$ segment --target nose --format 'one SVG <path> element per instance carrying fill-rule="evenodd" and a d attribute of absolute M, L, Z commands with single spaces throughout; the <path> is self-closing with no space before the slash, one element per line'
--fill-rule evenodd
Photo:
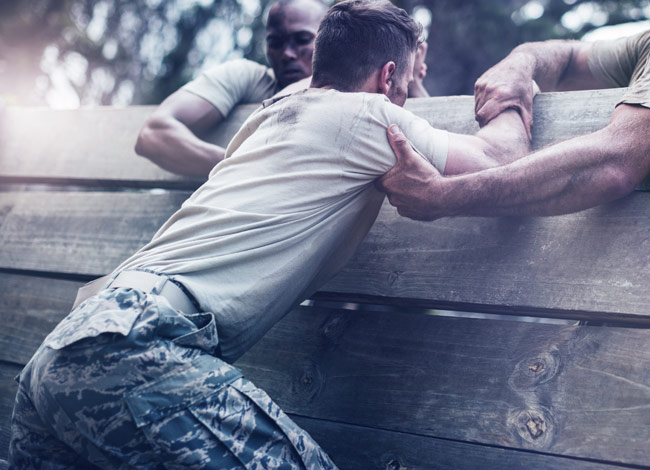
<path fill-rule="evenodd" d="M 293 43 L 292 41 L 288 41 L 283 50 L 282 58 L 286 61 L 292 60 L 296 60 L 298 56 L 296 49 L 296 47 Z"/>

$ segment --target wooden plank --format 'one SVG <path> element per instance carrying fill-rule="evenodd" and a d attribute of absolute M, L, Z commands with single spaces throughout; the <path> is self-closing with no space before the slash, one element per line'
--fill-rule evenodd
<path fill-rule="evenodd" d="M 543 93 L 534 98 L 533 114 L 534 124 L 532 131 L 534 149 L 539 149 L 551 144 L 599 130 L 607 124 L 616 104 L 627 88 L 614 89 Z M 472 96 L 456 96 L 407 100 L 405 108 L 426 119 L 432 126 L 458 133 L 472 134 L 480 130 L 474 118 L 474 101 Z M 641 190 L 650 190 L 650 176 L 637 187 Z"/>
<path fill-rule="evenodd" d="M 377 222 L 353 259 L 344 270 L 322 289 L 326 294 L 346 299 L 405 304 L 458 310 L 553 316 L 597 320 L 645 321 L 649 318 L 650 292 L 646 287 L 650 274 L 650 219 L 648 215 L 650 193 L 638 192 L 615 203 L 566 216 L 546 218 L 451 218 L 429 223 L 419 223 L 399 217 L 392 207 L 385 205 Z M 0 193 L 0 269 L 27 270 L 84 275 L 94 278 L 108 272 L 147 241 L 186 196 L 173 193 L 49 193 Z"/>
<path fill-rule="evenodd" d="M 196 187 L 196 181 L 169 173 L 135 154 L 134 146 L 140 129 L 154 107 L 134 107 L 124 108 L 103 107 L 72 110 L 56 110 L 34 107 L 10 107 L 6 108 L 4 140 L 0 152 L 0 174 L 4 180 L 68 181 L 72 179 L 128 181 L 135 185 L 166 186 L 166 182 L 175 186 Z"/>
<path fill-rule="evenodd" d="M 147 193 L 134 192 L 100 193 L 85 192 L 81 193 L 59 192 L 55 193 L 28 192 L 24 193 L 0 193 L 0 244 L 3 248 L 0 254 L 0 268 L 79 274 L 96 277 L 109 272 L 124 259 L 150 240 L 155 232 L 183 202 L 190 194 L 186 192 Z"/>
<path fill-rule="evenodd" d="M 539 218 L 451 218 L 429 223 L 421 223 L 399 217 L 395 210 L 385 205 L 377 221 L 358 252 L 346 268 L 321 290 L 339 295 L 360 293 L 379 298 L 378 304 L 391 298 L 412 299 L 412 305 L 433 306 L 430 301 L 436 299 L 435 307 L 466 311 L 479 311 L 554 316 L 553 310 L 569 311 L 570 318 L 600 320 L 615 318 L 624 321 L 645 321 L 650 311 L 647 284 L 650 274 L 650 219 L 648 215 L 649 193 L 638 192 L 616 202 L 579 213 L 559 217 Z"/>
<path fill-rule="evenodd" d="M 308 431 L 311 435 L 328 453 L 341 470 L 356 470 L 361 469 L 374 470 L 494 470 L 536 468 L 547 470 L 614 470 L 626 468 L 608 464 L 487 446 L 475 445 L 459 442 L 442 440 L 418 435 L 386 431 L 296 416 L 292 416 L 295 422 Z"/>
<path fill-rule="evenodd" d="M 533 116 L 534 120 L 533 135 L 533 148 L 541 148 L 549 144 L 592 132 L 602 128 L 607 124 L 616 104 L 626 89 L 616 89 L 545 93 L 538 95 L 534 98 Z M 450 97 L 408 100 L 405 108 L 426 119 L 432 126 L 458 133 L 472 134 L 478 131 L 479 127 L 474 117 L 474 101 L 472 96 L 456 96 Z"/>
<path fill-rule="evenodd" d="M 427 468 L 427 459 L 437 454 L 440 464 L 459 462 L 445 468 L 461 468 L 460 461 L 469 465 L 483 459 L 495 469 L 500 461 L 527 462 L 527 455 L 481 446 L 452 445 L 447 441 L 431 441 L 431 437 L 614 461 L 636 463 L 626 457 L 647 451 L 644 438 L 650 430 L 650 419 L 643 406 L 650 394 L 647 353 L 635 351 L 650 339 L 648 331 L 585 327 L 580 328 L 510 322 L 439 318 L 413 314 L 342 311 L 303 308 L 287 316 L 237 364 L 255 383 L 269 392 L 287 412 L 318 419 L 307 427 L 317 440 L 352 468 L 371 468 L 354 463 L 366 459 L 379 467 L 394 460 L 409 468 Z M 6 423 L 11 411 L 15 389 L 13 378 L 21 366 L 3 362 L 0 371 L 0 423 Z M 513 417 L 525 410 L 542 410 L 549 439 L 542 433 L 537 440 L 520 435 Z M 50 330 L 48 309 L 42 308 L 44 321 L 35 315 L 32 336 L 43 336 Z M 529 461 L 544 463 L 540 468 L 566 468 L 566 460 L 538 456 Z M 320 420 L 356 423 L 374 428 L 370 435 L 356 426 L 345 426 L 346 440 L 341 425 Z M 0 431 L 0 445 L 8 441 L 8 431 Z M 596 455 L 592 445 L 608 449 Z M 338 427 L 341 433 L 330 433 Z"/>
<path fill-rule="evenodd" d="M 66 110 L 7 107 L 5 139 L 0 139 L 0 180 L 69 182 L 80 180 L 87 184 L 95 180 L 111 180 L 113 185 L 126 184 L 138 186 L 180 187 L 191 188 L 196 187 L 197 181 L 171 174 L 135 154 L 133 148 L 140 128 L 154 108 L 150 106 L 124 108 L 101 107 L 92 109 Z M 616 102 L 625 89 L 615 89 L 562 93 L 546 93 L 535 97 L 533 135 L 535 148 L 596 130 L 606 125 Z M 472 95 L 408 100 L 405 107 L 428 120 L 433 126 L 461 133 L 474 133 L 479 129 L 474 119 L 474 103 Z M 206 140 L 225 146 L 257 105 L 238 106 L 224 123 L 207 136 Z"/>
<path fill-rule="evenodd" d="M 0 330 L 0 361 L 11 362 L 21 365 L 26 364 L 45 337 L 70 310 L 78 288 L 84 283 L 80 282 L 0 273 L 0 316 L 3 326 Z"/>
<path fill-rule="evenodd" d="M 134 148 L 138 133 L 154 106 L 135 106 L 126 108 L 101 107 L 72 110 L 57 110 L 33 107 L 28 108 L 10 107 L 6 108 L 4 139 L 0 139 L 0 181 L 60 182 L 91 184 L 105 184 L 109 179 L 112 186 L 127 185 L 131 186 L 189 188 L 197 187 L 199 180 L 178 176 L 161 169 L 146 159 L 136 155 Z M 228 119 L 207 138 L 211 141 L 225 147 L 249 114 L 259 106 L 256 105 L 242 105 L 232 112 Z"/>
<path fill-rule="evenodd" d="M 247 377 L 269 393 L 285 411 L 296 415 L 432 437 L 631 465 L 647 465 L 650 459 L 647 440 L 650 435 L 650 349 L 650 330 L 568 326 L 518 322 L 467 319 L 383 312 L 358 312 L 303 309 L 287 316 L 237 363 Z"/>
<path fill-rule="evenodd" d="M 338 423 L 311 419 L 298 416 L 291 416 L 299 425 L 308 431 L 317 442 L 325 449 L 342 470 L 372 469 L 383 470 L 398 470 L 402 469 L 417 470 L 473 470 L 477 468 L 484 470 L 502 470 L 506 468 L 523 468 L 527 466 L 549 470 L 616 470 L 620 467 L 552 456 L 443 440 L 411 434 L 385 431 Z M 11 376 L 19 371 L 13 369 L 4 373 L 0 365 L 0 391 L 10 389 L 0 402 L 0 469 L 9 467 L 6 461 L 8 449 L 10 416 L 13 408 L 13 399 L 16 389 L 16 384 Z"/>
<path fill-rule="evenodd" d="M 17 389 L 17 384 L 13 378 L 19 373 L 22 367 L 12 364 L 0 362 L 0 460 L 7 459 L 10 436 L 10 424 L 14 401 Z"/>

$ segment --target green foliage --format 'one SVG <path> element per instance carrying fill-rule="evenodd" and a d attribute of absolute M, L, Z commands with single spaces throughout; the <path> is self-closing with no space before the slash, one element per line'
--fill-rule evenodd
<path fill-rule="evenodd" d="M 648 6 L 646 1 L 534 0 L 425 0 L 396 0 L 396 4 L 411 12 L 422 6 L 431 12 L 431 22 L 428 28 L 429 47 L 427 57 L 428 73 L 424 84 L 432 95 L 472 94 L 474 81 L 488 68 L 503 58 L 516 46 L 524 42 L 552 39 L 576 39 L 597 26 L 607 24 L 611 25 L 646 18 L 642 8 Z M 572 17 L 576 27 L 570 29 L 562 24 Z M 537 19 L 535 13 L 542 14 Z"/>
<path fill-rule="evenodd" d="M 243 56 L 265 62 L 263 14 L 271 0 L 14 0 L 0 3 L 0 98 L 14 104 L 81 104 L 143 104 L 158 103 L 192 77 L 200 67 Z M 430 93 L 436 95 L 469 94 L 477 77 L 521 42 L 560 38 L 577 38 L 596 26 L 646 18 L 647 2 L 639 0 L 614 1 L 610 0 L 394 0 L 412 14 L 417 11 L 430 19 L 427 29 L 429 45 L 427 61 L 429 69 L 425 84 Z"/>

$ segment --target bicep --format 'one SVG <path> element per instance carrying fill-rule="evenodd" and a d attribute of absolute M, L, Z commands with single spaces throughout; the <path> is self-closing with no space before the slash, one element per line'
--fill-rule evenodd
<path fill-rule="evenodd" d="M 160 119 L 161 120 L 173 119 L 181 123 L 190 129 L 193 133 L 198 134 L 202 133 L 212 128 L 222 122 L 224 118 L 220 111 L 209 102 L 202 98 L 182 89 L 177 91 L 164 100 L 152 116 L 152 120 Z"/>
<path fill-rule="evenodd" d="M 581 41 L 571 42 L 572 49 L 570 59 L 565 70 L 557 84 L 556 91 L 564 91 L 594 89 L 609 88 L 613 85 L 606 81 L 602 77 L 595 75 L 590 64 L 590 57 L 594 47 L 594 43 Z"/>
<path fill-rule="evenodd" d="M 470 135 L 449 133 L 449 137 L 447 161 L 444 171 L 444 175 L 455 175 L 473 172 L 497 166 L 497 163 L 487 155 L 485 150 L 486 142 L 480 138 L 474 135 Z"/>

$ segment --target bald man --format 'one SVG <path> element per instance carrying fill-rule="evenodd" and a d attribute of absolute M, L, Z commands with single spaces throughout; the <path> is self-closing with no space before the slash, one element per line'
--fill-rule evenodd
<path fill-rule="evenodd" d="M 138 154 L 147 158 L 166 170 L 176 173 L 206 179 L 211 169 L 224 158 L 225 148 L 207 142 L 197 137 L 221 123 L 234 107 L 241 104 L 262 102 L 289 85 L 311 76 L 314 41 L 319 23 L 327 8 L 319 0 L 280 0 L 270 8 L 267 24 L 266 47 L 270 68 L 245 59 L 230 61 L 212 68 L 165 99 L 146 122 L 139 134 L 135 149 Z"/>

